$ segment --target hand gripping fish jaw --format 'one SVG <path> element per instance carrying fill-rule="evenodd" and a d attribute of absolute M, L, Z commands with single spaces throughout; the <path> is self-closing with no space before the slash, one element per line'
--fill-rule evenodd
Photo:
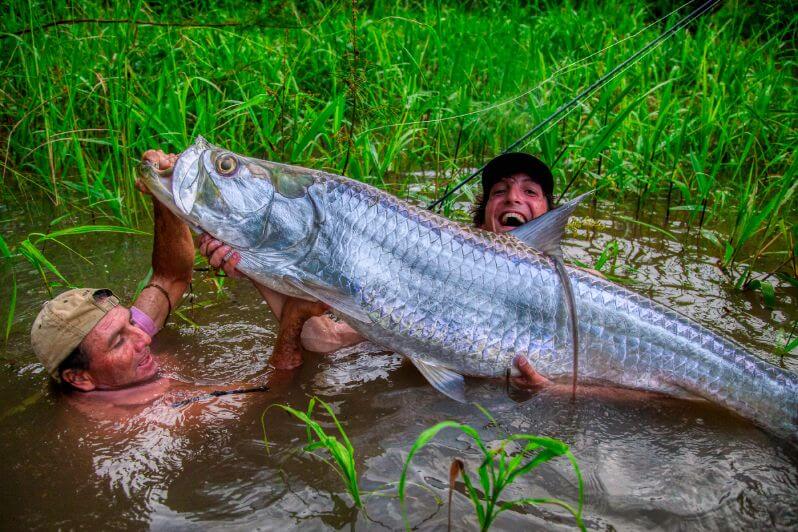
<path fill-rule="evenodd" d="M 312 172 L 305 169 L 242 156 L 211 144 L 200 136 L 194 144 L 181 153 L 175 165 L 170 182 L 152 169 L 146 183 L 158 198 L 182 218 L 199 227 L 201 219 L 202 230 L 240 251 L 252 251 L 249 261 L 272 270 L 279 270 L 302 259 L 313 247 L 322 219 L 319 196 L 308 189 L 314 182 Z M 248 260 L 240 266 L 246 270 Z"/>

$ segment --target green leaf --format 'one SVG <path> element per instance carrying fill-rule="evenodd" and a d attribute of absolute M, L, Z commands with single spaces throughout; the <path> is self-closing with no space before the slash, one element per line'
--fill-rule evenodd
<path fill-rule="evenodd" d="M 776 274 L 779 279 L 788 283 L 792 286 L 794 287 L 798 287 L 798 278 L 792 276 L 786 273 L 784 273 L 780 272 Z"/>
<path fill-rule="evenodd" d="M 279 408 L 289 413 L 304 423 L 306 427 L 308 442 L 302 449 L 307 452 L 312 452 L 317 450 L 326 449 L 333 461 L 329 461 L 317 455 L 338 474 L 357 507 L 362 508 L 363 504 L 360 494 L 354 459 L 354 451 L 348 438 L 329 405 L 314 396 L 309 402 L 307 412 L 302 412 L 287 405 L 275 404 L 269 406 L 266 411 L 273 407 Z M 317 402 L 321 404 L 332 417 L 346 445 L 342 444 L 336 437 L 326 434 L 322 426 L 310 417 Z M 264 441 L 268 447 L 268 441 L 265 431 L 265 411 L 260 420 L 264 431 Z"/>
<path fill-rule="evenodd" d="M 759 288 L 763 296 L 765 305 L 770 308 L 774 308 L 776 302 L 775 295 L 775 291 L 773 286 L 770 282 L 762 281 Z"/>
<path fill-rule="evenodd" d="M 474 439 L 483 454 L 487 455 L 488 451 L 478 434 L 472 427 L 452 421 L 443 421 L 423 431 L 416 440 L 413 445 L 404 464 L 399 482 L 398 491 L 403 520 L 407 529 L 410 529 L 405 500 L 405 489 L 407 478 L 407 472 L 410 462 L 415 454 L 422 448 L 442 430 L 448 428 L 453 428 L 461 431 Z"/>
<path fill-rule="evenodd" d="M 35 243 L 37 244 L 44 240 L 55 239 L 66 236 L 80 235 L 92 233 L 111 233 L 128 234 L 145 236 L 149 236 L 150 233 L 127 227 L 122 226 L 102 225 L 88 225 L 84 226 L 78 226 L 59 230 L 46 234 L 40 236 Z"/>
<path fill-rule="evenodd" d="M 723 248 L 723 247 L 716 235 L 712 232 L 706 229 L 702 228 L 700 232 L 702 236 L 706 239 L 716 247 L 719 248 Z"/>
<path fill-rule="evenodd" d="M 636 220 L 630 216 L 626 216 L 622 214 L 620 214 L 616 217 L 624 221 L 642 226 L 662 234 L 666 236 L 672 240 L 678 240 L 675 235 L 666 229 L 638 220 Z"/>
<path fill-rule="evenodd" d="M 725 251 L 723 261 L 724 264 L 728 264 L 734 252 L 734 248 L 732 247 L 730 243 L 726 242 L 725 247 Z"/>
<path fill-rule="evenodd" d="M 4 340 L 7 343 L 9 337 L 15 314 L 17 295 L 17 284 L 14 272 L 12 270 L 12 282 L 11 295 L 9 299 L 6 321 Z"/>
<path fill-rule="evenodd" d="M 71 284 L 66 279 L 54 265 L 26 238 L 24 241 L 20 243 L 21 252 L 31 264 L 38 268 L 44 267 L 61 279 L 67 285 Z"/>
<path fill-rule="evenodd" d="M 1 234 L 0 236 L 0 257 L 3 258 L 10 258 L 12 255 L 10 250 L 2 236 Z"/>

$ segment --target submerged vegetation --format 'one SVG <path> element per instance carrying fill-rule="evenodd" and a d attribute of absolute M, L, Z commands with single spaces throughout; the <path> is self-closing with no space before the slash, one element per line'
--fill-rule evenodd
<path fill-rule="evenodd" d="M 582 519 L 583 503 L 583 481 L 577 462 L 566 443 L 553 438 L 523 434 L 513 434 L 500 441 L 485 441 L 478 430 L 467 424 L 444 420 L 423 431 L 412 445 L 404 464 L 398 484 L 397 495 L 400 501 L 406 529 L 411 530 L 406 511 L 406 496 L 408 469 L 412 458 L 444 429 L 455 429 L 469 437 L 482 455 L 482 460 L 477 468 L 479 484 L 475 484 L 468 472 L 464 462 L 459 457 L 453 460 L 450 474 L 449 525 L 451 530 L 451 496 L 457 476 L 462 479 L 466 494 L 474 507 L 480 530 L 487 531 L 500 513 L 520 506 L 548 504 L 558 506 L 566 510 L 573 516 L 578 527 L 586 530 Z M 279 408 L 292 415 L 305 425 L 308 440 L 302 451 L 313 454 L 331 467 L 340 477 L 355 506 L 362 511 L 366 511 L 356 469 L 354 448 L 331 406 L 319 398 L 312 397 L 305 412 L 283 404 L 273 404 L 262 415 L 261 420 L 267 452 L 269 448 L 266 425 L 266 416 L 271 408 Z M 574 469 L 578 488 L 576 508 L 562 500 L 549 497 L 525 497 L 514 500 L 502 500 L 501 495 L 506 489 L 539 466 L 564 455 Z M 323 422 L 312 419 L 316 402 L 320 403 L 338 432 L 341 439 L 324 431 Z M 495 419 L 480 406 L 475 406 L 495 425 Z M 327 451 L 331 461 L 316 452 Z"/>

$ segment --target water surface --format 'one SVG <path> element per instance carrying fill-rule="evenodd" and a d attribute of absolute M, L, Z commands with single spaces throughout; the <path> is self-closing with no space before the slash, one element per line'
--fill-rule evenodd
<path fill-rule="evenodd" d="M 179 382 L 163 396 L 138 404 L 109 410 L 62 395 L 53 388 L 29 349 L 28 329 L 46 293 L 37 274 L 16 263 L 14 274 L 20 287 L 17 319 L 0 370 L 0 477 L 0 525 L 4 528 L 62 528 L 249 529 L 308 528 L 400 529 L 402 520 L 394 486 L 411 445 L 421 431 L 444 418 L 469 423 L 493 441 L 509 431 L 558 437 L 569 444 L 585 475 L 585 520 L 588 528 L 605 530 L 791 528 L 798 526 L 798 451 L 737 416 L 710 404 L 610 389 L 584 389 L 575 402 L 554 388 L 533 395 L 507 394 L 504 382 L 469 381 L 469 395 L 496 415 L 497 425 L 489 424 L 474 406 L 457 404 L 434 391 L 402 357 L 367 344 L 330 355 L 307 354 L 304 366 L 292 376 L 272 374 L 267 365 L 277 327 L 267 308 L 245 282 L 227 282 L 219 294 L 206 274 L 196 273 L 192 298 L 153 344 L 167 373 Z M 779 285 L 777 309 L 767 309 L 757 294 L 735 292 L 696 230 L 678 219 L 668 226 L 679 241 L 616 217 L 634 212 L 601 204 L 578 210 L 579 223 L 566 242 L 566 256 L 592 265 L 610 240 L 618 241 L 619 251 L 615 273 L 639 291 L 742 343 L 755 354 L 796 371 L 795 358 L 773 357 L 773 346 L 798 316 L 797 290 Z M 150 241 L 145 237 L 96 236 L 69 240 L 92 264 L 51 245 L 45 251 L 74 284 L 111 287 L 128 300 L 149 266 Z M 353 443 L 366 500 L 367 514 L 355 510 L 337 475 L 322 462 L 297 451 L 306 437 L 302 426 L 290 416 L 268 405 L 279 402 L 303 409 L 313 394 L 332 404 Z M 433 495 L 445 501 L 450 461 L 459 456 L 473 469 L 480 460 L 473 442 L 456 432 L 443 432 L 411 464 L 410 523 L 423 529 L 446 529 L 447 510 Z M 551 496 L 575 503 L 576 485 L 571 467 L 564 460 L 547 464 L 508 490 L 504 499 Z M 528 507 L 502 514 L 495 529 L 571 529 L 573 518 L 555 507 Z M 452 514 L 458 529 L 476 529 L 472 506 L 458 483 Z M 255 385 L 269 382 L 269 392 L 215 397 L 203 396 L 203 391 L 229 385 Z M 4 213 L 8 234 L 24 234 L 45 224 Z M 0 300 L 7 301 L 11 271 L 5 268 Z M 662 214 L 654 211 L 642 220 L 659 226 Z M 267 453 L 263 426 L 271 444 Z"/>

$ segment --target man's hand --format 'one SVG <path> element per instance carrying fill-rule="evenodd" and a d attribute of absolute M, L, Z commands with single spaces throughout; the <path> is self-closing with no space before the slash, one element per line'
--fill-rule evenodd
<path fill-rule="evenodd" d="M 521 373 L 521 376 L 513 378 L 513 383 L 522 388 L 537 388 L 551 383 L 550 381 L 535 371 L 535 370 L 526 358 L 525 356 L 519 355 L 514 358 L 513 362 Z"/>
<path fill-rule="evenodd" d="M 174 165 L 178 158 L 178 154 L 168 154 L 160 150 L 146 150 L 142 156 L 142 166 L 152 166 L 160 173 L 165 176 L 171 175 Z M 142 193 L 148 195 L 152 195 L 141 179 L 137 179 L 135 183 L 136 188 Z"/>
<path fill-rule="evenodd" d="M 200 254 L 206 257 L 211 267 L 217 269 L 221 268 L 229 277 L 236 278 L 240 278 L 244 276 L 235 269 L 240 261 L 240 255 L 229 246 L 220 241 L 215 239 L 207 233 L 203 233 L 199 240 L 200 247 L 199 248 Z"/>
<path fill-rule="evenodd" d="M 180 303 L 191 278 L 194 255 L 194 243 L 188 226 L 167 208 L 153 198 L 153 212 L 154 216 L 152 264 L 153 272 L 150 284 L 142 290 L 134 305 L 152 319 L 157 329 L 161 328 L 168 316 L 171 309 L 176 308 Z M 150 166 L 165 177 L 171 174 L 177 155 L 167 154 L 160 150 L 147 150 L 142 157 L 142 165 Z M 143 193 L 149 195 L 149 191 L 139 179 L 135 186 Z"/>

